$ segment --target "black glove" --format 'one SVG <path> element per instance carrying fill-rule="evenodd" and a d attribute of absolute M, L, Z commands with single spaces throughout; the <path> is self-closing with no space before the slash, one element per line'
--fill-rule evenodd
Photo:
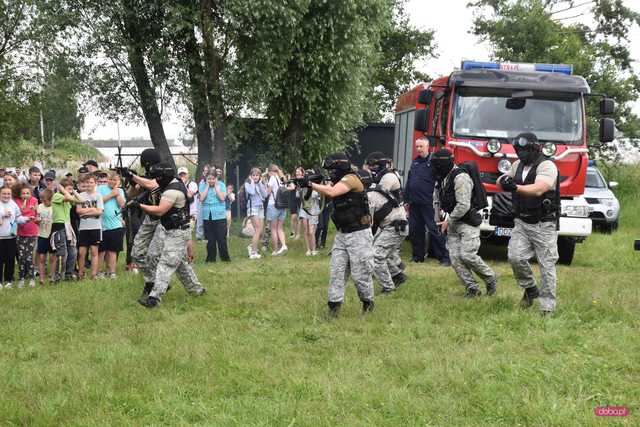
<path fill-rule="evenodd" d="M 135 174 L 135 172 L 126 167 L 121 167 L 123 168 L 117 168 L 117 171 L 123 178 L 128 180 L 132 178 Z"/>
<path fill-rule="evenodd" d="M 133 199 L 135 200 L 131 200 L 127 203 L 126 207 L 130 209 L 133 208 L 139 208 L 141 203 L 137 200 Z"/>
<path fill-rule="evenodd" d="M 501 178 L 500 183 L 503 190 L 507 192 L 513 192 L 517 190 L 517 186 L 514 181 L 512 177 L 506 175 Z"/>
<path fill-rule="evenodd" d="M 301 189 L 302 188 L 311 188 L 311 182 L 307 176 L 304 176 L 300 182 Z"/>

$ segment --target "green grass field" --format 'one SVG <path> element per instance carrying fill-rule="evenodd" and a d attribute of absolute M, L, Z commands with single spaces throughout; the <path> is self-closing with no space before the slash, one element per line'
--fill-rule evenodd
<path fill-rule="evenodd" d="M 191 298 L 177 282 L 158 308 L 150 311 L 137 304 L 142 278 L 122 272 L 117 281 L 98 280 L 41 288 L 0 292 L 0 425 L 54 426 L 121 425 L 403 426 L 530 425 L 543 426 L 640 425 L 640 253 L 633 252 L 633 238 L 640 238 L 638 170 L 621 187 L 623 210 L 620 231 L 611 235 L 595 234 L 578 247 L 572 267 L 558 266 L 558 312 L 543 320 L 535 309 L 524 313 L 516 307 L 521 293 L 506 262 L 506 250 L 493 248 L 489 262 L 500 274 L 498 296 L 467 302 L 452 270 L 431 262 L 407 266 L 410 279 L 394 295 L 377 297 L 375 313 L 363 316 L 352 284 L 339 319 L 329 320 L 325 314 L 329 259 L 324 255 L 310 259 L 303 256 L 302 241 L 292 242 L 287 256 L 250 262 L 246 257 L 246 240 L 234 237 L 230 243 L 232 264 L 195 264 L 197 273 L 209 292 L 203 298 Z M 630 417 L 595 417 L 594 408 L 608 405 L 629 407 Z M 205 247 L 197 248 L 201 260 Z"/>

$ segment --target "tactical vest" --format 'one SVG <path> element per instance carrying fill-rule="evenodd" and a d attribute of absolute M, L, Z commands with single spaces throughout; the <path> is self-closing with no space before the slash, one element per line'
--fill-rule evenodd
<path fill-rule="evenodd" d="M 332 200 L 333 210 L 331 217 L 337 229 L 343 233 L 349 233 L 365 229 L 370 227 L 370 217 L 368 201 L 365 191 L 361 192 L 356 192 L 352 190 L 342 195 L 337 197 Z"/>
<path fill-rule="evenodd" d="M 454 210 L 457 203 L 455 192 L 455 178 L 462 173 L 467 173 L 463 168 L 455 167 L 448 175 L 448 179 L 445 186 L 439 188 L 438 192 L 440 204 L 440 208 L 445 212 L 449 214 Z M 470 203 L 470 208 L 460 220 L 461 221 L 467 224 L 475 227 L 480 225 L 482 221 L 482 217 L 478 211 L 479 207 L 475 205 L 473 196 L 471 194 Z"/>
<path fill-rule="evenodd" d="M 162 190 L 158 187 L 154 189 L 149 191 L 147 191 L 147 196 L 146 194 L 147 201 L 146 205 L 147 204 L 154 206 L 158 206 L 161 198 Z M 156 220 L 160 219 L 160 217 L 155 215 L 148 214 L 151 219 Z"/>
<path fill-rule="evenodd" d="M 379 187 L 379 183 L 387 173 L 391 173 L 395 175 L 398 180 L 399 185 L 400 184 L 400 180 L 395 172 L 390 170 L 385 170 L 376 186 L 368 191 L 374 191 L 384 196 L 388 201 L 374 214 L 373 221 L 373 226 L 375 230 L 393 210 L 401 206 L 403 202 L 403 198 L 402 191 L 400 187 L 396 190 L 388 191 Z"/>
<path fill-rule="evenodd" d="M 514 217 L 518 218 L 527 223 L 532 224 L 543 222 L 558 221 L 560 210 L 559 174 L 557 175 L 555 189 L 546 192 L 540 196 L 524 196 L 515 192 L 512 193 L 512 198 Z M 547 160 L 542 156 L 534 162 L 526 177 L 522 177 L 524 165 L 521 161 L 515 173 L 514 182 L 518 185 L 529 185 L 535 183 L 537 175 L 537 168 L 542 161 Z"/>
<path fill-rule="evenodd" d="M 166 230 L 181 229 L 185 229 L 189 227 L 190 221 L 190 212 L 188 200 L 189 199 L 186 187 L 183 182 L 178 180 L 179 181 L 170 183 L 163 191 L 173 190 L 177 190 L 183 193 L 185 197 L 185 204 L 183 208 L 172 207 L 163 215 L 161 216 L 160 220 L 162 225 Z"/>

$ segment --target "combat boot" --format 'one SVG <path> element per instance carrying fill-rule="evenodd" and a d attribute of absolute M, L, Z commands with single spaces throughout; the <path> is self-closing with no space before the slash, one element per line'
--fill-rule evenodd
<path fill-rule="evenodd" d="M 495 295 L 497 286 L 496 282 L 489 282 L 491 283 L 486 283 L 486 291 L 488 296 L 490 296 Z"/>
<path fill-rule="evenodd" d="M 373 311 L 375 306 L 374 301 L 370 300 L 363 300 L 362 303 L 362 313 L 365 314 Z"/>
<path fill-rule="evenodd" d="M 477 288 L 467 288 L 467 290 L 463 298 L 470 299 L 477 297 L 481 295 L 481 291 Z"/>
<path fill-rule="evenodd" d="M 329 315 L 336 318 L 339 313 L 342 303 L 343 302 L 335 302 L 329 301 L 328 304 L 329 311 Z"/>
<path fill-rule="evenodd" d="M 153 289 L 154 287 L 154 283 L 152 282 L 146 282 L 143 289 L 142 293 L 138 300 L 139 303 L 144 305 L 142 301 L 147 299 L 147 298 Z"/>
<path fill-rule="evenodd" d="M 155 308 L 158 304 L 158 299 L 152 296 L 147 296 L 146 298 L 142 299 L 142 298 L 138 300 L 139 303 L 144 306 L 148 308 Z"/>
<path fill-rule="evenodd" d="M 520 302 L 520 308 L 525 309 L 530 308 L 533 304 L 535 299 L 539 297 L 539 290 L 535 285 L 534 287 L 526 288 L 525 289 L 523 296 Z"/>
<path fill-rule="evenodd" d="M 406 282 L 407 278 L 407 276 L 403 273 L 401 272 L 391 278 L 396 288 L 398 287 L 405 282 Z"/>

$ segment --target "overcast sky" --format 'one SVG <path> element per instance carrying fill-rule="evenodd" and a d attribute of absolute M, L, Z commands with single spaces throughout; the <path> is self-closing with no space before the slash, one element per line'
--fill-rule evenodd
<path fill-rule="evenodd" d="M 468 33 L 472 25 L 473 15 L 472 10 L 466 6 L 470 0 L 451 0 L 445 1 L 423 0 L 408 0 L 407 9 L 411 16 L 412 23 L 421 29 L 435 29 L 435 39 L 438 46 L 438 57 L 418 64 L 419 68 L 432 76 L 444 75 L 452 71 L 455 67 L 459 67 L 462 59 L 489 60 L 489 46 L 485 43 L 480 43 L 475 36 Z M 96 139 L 117 139 L 116 124 L 102 121 L 98 116 L 88 116 L 82 134 L 83 139 L 89 137 Z M 135 126 L 125 125 L 120 123 L 120 134 L 122 139 L 137 138 L 149 138 L 146 126 Z M 167 138 L 174 139 L 181 134 L 183 126 L 176 117 L 165 119 L 164 126 Z M 632 57 L 637 61 L 640 57 L 640 29 L 634 27 L 631 34 L 631 42 Z M 589 4 L 578 9 L 559 14 L 558 17 L 570 17 L 589 9 Z M 640 0 L 625 0 L 626 5 L 640 11 Z M 578 18 L 568 19 L 563 22 L 567 23 L 590 19 L 584 16 Z M 640 102 L 636 102 L 635 109 L 637 114 L 640 114 Z M 636 63 L 636 72 L 640 72 L 640 65 Z"/>

